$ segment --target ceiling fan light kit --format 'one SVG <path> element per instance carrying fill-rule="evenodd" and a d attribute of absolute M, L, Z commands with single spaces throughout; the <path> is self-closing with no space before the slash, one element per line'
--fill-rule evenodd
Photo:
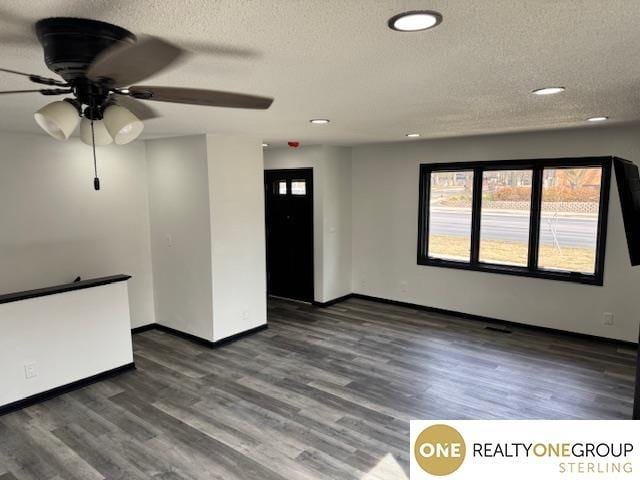
<path fill-rule="evenodd" d="M 80 121 L 80 119 L 77 108 L 73 106 L 70 102 L 62 101 L 57 101 L 48 104 L 37 111 L 34 116 L 37 123 L 44 131 L 57 140 L 67 140 L 77 127 Z"/>
<path fill-rule="evenodd" d="M 108 131 L 104 121 L 98 120 L 93 121 L 94 132 L 91 131 L 91 119 L 83 118 L 80 124 L 80 137 L 82 142 L 90 146 L 92 145 L 94 140 L 96 146 L 104 146 L 113 143 L 113 138 Z"/>
<path fill-rule="evenodd" d="M 144 124 L 132 113 L 124 107 L 117 105 L 110 105 L 104 112 L 103 117 L 106 128 L 116 144 L 121 145 L 129 143 L 137 138 L 142 132 L 144 128 Z"/>
<path fill-rule="evenodd" d="M 97 173 L 95 147 L 112 143 L 123 145 L 137 139 L 144 129 L 143 121 L 159 115 L 143 101 L 155 101 L 219 107 L 257 109 L 265 110 L 271 106 L 273 98 L 202 89 L 132 85 L 165 69 L 186 55 L 186 51 L 159 38 L 147 36 L 140 39 L 126 29 L 104 22 L 79 18 L 57 17 L 40 20 L 35 25 L 36 35 L 44 50 L 44 59 L 48 68 L 64 80 L 60 80 L 1 68 L 0 72 L 24 76 L 34 83 L 56 88 L 5 91 L 0 94 L 27 93 L 39 93 L 43 95 L 71 95 L 72 97 L 46 105 L 36 112 L 35 121 L 46 133 L 59 140 L 68 140 L 80 123 L 80 137 L 83 142 L 92 146 L 95 172 L 94 187 L 99 191 L 100 185 Z"/>

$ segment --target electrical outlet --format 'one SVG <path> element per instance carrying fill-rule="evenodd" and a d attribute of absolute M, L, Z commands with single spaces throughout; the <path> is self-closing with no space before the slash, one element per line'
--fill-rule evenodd
<path fill-rule="evenodd" d="M 249 318 L 249 311 L 247 310 L 243 310 L 242 313 L 242 319 L 244 320 L 248 320 Z"/>
<path fill-rule="evenodd" d="M 167 234 L 165 235 L 166 243 L 167 247 L 172 247 L 173 245 L 173 241 L 172 236 L 171 234 Z"/>
<path fill-rule="evenodd" d="M 400 291 L 403 293 L 407 293 L 408 289 L 408 285 L 407 281 L 401 281 L 400 284 Z"/>
<path fill-rule="evenodd" d="M 614 314 L 610 312 L 605 312 L 603 315 L 603 324 L 607 326 L 611 326 L 614 325 Z"/>
<path fill-rule="evenodd" d="M 37 377 L 37 373 L 36 364 L 34 363 L 28 363 L 30 364 L 25 364 L 24 367 L 25 379 L 31 379 Z"/>

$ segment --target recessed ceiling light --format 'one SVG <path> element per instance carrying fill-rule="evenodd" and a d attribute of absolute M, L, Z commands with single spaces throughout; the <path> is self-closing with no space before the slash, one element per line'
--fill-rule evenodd
<path fill-rule="evenodd" d="M 267 143 L 262 143 L 262 147 L 267 147 L 270 145 Z"/>
<path fill-rule="evenodd" d="M 388 25 L 391 29 L 402 32 L 413 32 L 426 30 L 436 26 L 442 22 L 442 15 L 433 11 L 409 11 L 394 16 L 388 21 Z"/>
<path fill-rule="evenodd" d="M 330 120 L 328 119 L 312 119 L 311 118 L 310 123 L 315 124 L 326 124 L 330 123 Z"/>
<path fill-rule="evenodd" d="M 598 122 L 605 121 L 609 119 L 609 117 L 605 116 L 597 116 L 595 117 L 591 117 L 587 119 L 587 121 L 592 122 Z"/>
<path fill-rule="evenodd" d="M 536 95 L 551 95 L 561 93 L 565 91 L 565 87 L 546 87 L 544 88 L 537 89 L 532 92 L 532 93 Z"/>
<path fill-rule="evenodd" d="M 407 136 L 405 137 L 413 138 L 420 137 L 420 134 L 418 133 L 409 133 L 405 135 Z"/>

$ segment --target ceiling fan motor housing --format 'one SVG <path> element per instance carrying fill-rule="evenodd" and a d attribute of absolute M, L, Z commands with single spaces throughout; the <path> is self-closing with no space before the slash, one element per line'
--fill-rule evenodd
<path fill-rule="evenodd" d="M 84 79 L 88 67 L 102 51 L 118 44 L 133 44 L 136 40 L 135 35 L 124 28 L 104 22 L 94 20 L 65 17 L 55 17 L 41 20 L 36 23 L 35 28 L 38 39 L 43 46 L 45 63 L 49 69 L 59 75 L 70 84 L 74 85 L 79 79 Z"/>

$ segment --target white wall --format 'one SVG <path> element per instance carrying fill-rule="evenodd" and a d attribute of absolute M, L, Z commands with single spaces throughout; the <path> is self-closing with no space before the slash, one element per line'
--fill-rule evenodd
<path fill-rule="evenodd" d="M 326 302 L 342 296 L 351 293 L 351 152 L 349 148 L 316 145 L 297 148 L 267 148 L 264 152 L 264 169 L 313 168 L 314 182 L 314 297 L 317 302 Z"/>
<path fill-rule="evenodd" d="M 263 162 L 261 140 L 210 135 L 199 135 L 147 141 L 147 155 L 151 217 L 151 239 L 157 323 L 212 341 L 217 341 L 266 323 L 266 271 L 264 225 Z"/>
<path fill-rule="evenodd" d="M 351 248 L 352 238 L 351 175 L 351 149 L 336 147 L 325 147 L 324 168 L 324 174 L 322 179 L 323 219 L 323 273 L 322 278 L 323 282 L 322 301 L 326 302 L 348 294 L 352 292 L 351 272 L 352 268 L 352 255 Z"/>
<path fill-rule="evenodd" d="M 212 285 L 209 210 L 209 193 L 206 136 L 200 135 L 147 141 L 147 162 L 149 182 L 149 196 L 151 223 L 151 237 L 156 319 L 157 323 L 213 341 Z"/>
<path fill-rule="evenodd" d="M 103 190 L 93 192 L 91 150 L 77 140 L 58 142 L 46 136 L 0 133 L 0 226 L 0 292 L 4 293 L 69 282 L 79 275 L 85 278 L 121 273 L 134 275 L 129 284 L 132 327 L 158 322 L 213 341 L 262 323 L 264 319 L 259 291 L 264 280 L 264 241 L 262 171 L 256 168 L 256 141 L 207 136 L 147 141 L 123 146 L 98 148 L 98 160 Z M 264 151 L 264 169 L 313 167 L 315 188 L 315 300 L 328 301 L 349 291 L 514 321 L 633 341 L 637 338 L 640 298 L 636 293 L 640 271 L 629 266 L 616 185 L 612 182 L 604 287 L 416 265 L 418 186 L 418 164 L 428 162 L 598 155 L 614 155 L 640 162 L 640 141 L 636 127 L 600 128 L 361 146 L 351 149 L 321 146 L 292 149 L 269 148 Z M 242 274 L 249 279 L 250 300 L 235 297 L 232 306 L 219 302 L 222 321 L 218 330 L 213 323 L 215 295 L 227 296 L 225 277 L 235 286 Z M 615 326 L 605 327 L 602 321 L 603 312 L 615 313 Z M 406 292 L 401 291 L 400 282 L 407 282 Z"/>
<path fill-rule="evenodd" d="M 261 140 L 213 135 L 206 135 L 207 144 L 211 242 L 211 260 L 213 280 L 213 333 L 214 341 L 266 324 L 266 275 L 263 166 Z"/>
<path fill-rule="evenodd" d="M 132 328 L 155 322 L 214 341 L 214 295 L 221 314 L 215 338 L 220 339 L 266 322 L 264 239 L 263 159 L 259 141 L 201 135 L 133 143 L 129 145 L 101 147 L 97 149 L 102 191 L 93 191 L 93 166 L 90 148 L 75 139 L 61 143 L 47 136 L 0 133 L 0 206 L 0 294 L 66 283 L 78 276 L 86 278 L 123 273 L 132 275 L 129 285 Z"/>
<path fill-rule="evenodd" d="M 124 146 L 99 147 L 97 151 L 102 190 L 98 192 L 93 191 L 93 166 L 91 149 L 76 139 L 61 143 L 45 135 L 0 133 L 0 284 L 0 294 L 67 283 L 77 276 L 88 278 L 123 273 L 134 276 L 129 282 L 130 294 L 131 322 L 133 327 L 155 322 L 149 235 L 149 223 L 144 142 L 137 142 Z"/>
<path fill-rule="evenodd" d="M 616 184 L 612 180 L 604 283 L 602 287 L 547 280 L 416 265 L 419 163 L 581 156 L 615 155 L 640 163 L 640 136 L 637 127 L 615 128 L 596 128 L 590 129 L 450 139 L 362 146 L 353 148 L 352 169 L 353 193 L 353 283 L 355 292 L 380 297 L 512 321 L 636 342 L 640 315 L 640 269 L 630 268 Z M 614 312 L 615 326 L 603 326 L 603 312 Z M 400 282 L 407 282 L 406 292 L 401 291 Z"/>
<path fill-rule="evenodd" d="M 48 390 L 116 368 L 133 362 L 127 282 L 120 282 L 112 284 L 8 303 L 0 305 L 0 323 L 2 330 L 0 337 L 0 405 L 5 405 Z M 25 379 L 25 365 L 34 365 L 36 377 Z"/>

